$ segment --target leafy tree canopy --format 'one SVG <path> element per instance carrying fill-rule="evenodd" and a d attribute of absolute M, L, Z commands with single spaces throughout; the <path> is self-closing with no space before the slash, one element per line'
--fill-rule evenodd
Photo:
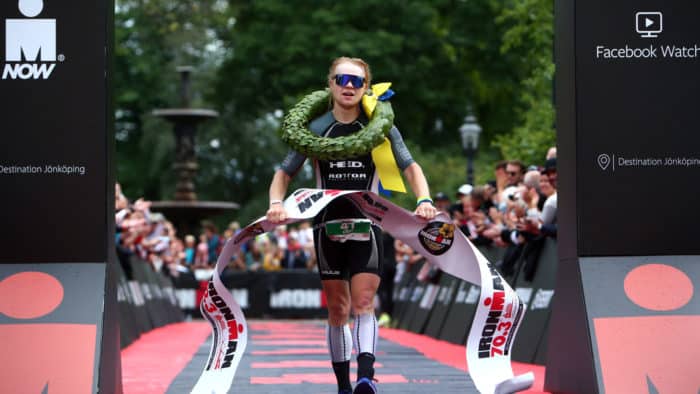
<path fill-rule="evenodd" d="M 198 136 L 198 153 L 201 167 L 196 185 L 201 199 L 234 200 L 248 208 L 239 215 L 244 222 L 265 209 L 270 176 L 286 150 L 277 135 L 280 117 L 302 96 L 325 85 L 329 64 L 337 56 L 363 57 L 372 67 L 374 82 L 391 81 L 397 94 L 392 100 L 398 126 L 427 173 L 433 190 L 449 192 L 464 181 L 464 162 L 459 145 L 458 129 L 470 107 L 484 130 L 476 170 L 478 182 L 488 181 L 495 159 L 515 158 L 540 165 L 547 147 L 554 143 L 551 95 L 553 72 L 552 58 L 553 0 L 401 0 L 367 1 L 202 0 L 195 2 L 176 0 L 118 0 L 116 16 L 116 98 L 118 177 L 131 195 L 167 199 L 174 182 L 170 169 L 174 142 L 168 125 L 149 115 L 152 109 L 177 105 L 177 75 L 174 70 L 177 65 L 195 65 L 195 105 L 213 107 L 221 113 L 220 119 L 204 124 Z M 311 173 L 304 170 L 292 187 L 310 184 Z"/>

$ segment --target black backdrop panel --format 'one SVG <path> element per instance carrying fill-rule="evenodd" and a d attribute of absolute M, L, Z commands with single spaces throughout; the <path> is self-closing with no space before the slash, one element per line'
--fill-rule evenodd
<path fill-rule="evenodd" d="M 242 291 L 247 294 L 247 306 L 244 306 L 243 311 L 247 317 L 303 318 L 324 318 L 328 315 L 325 309 L 326 304 L 318 274 L 302 270 L 271 272 L 245 272 L 247 273 L 225 271 L 222 277 L 224 285 L 233 291 Z"/>
<path fill-rule="evenodd" d="M 459 284 L 459 280 L 452 276 L 443 272 L 440 282 L 440 289 L 436 300 L 433 306 L 431 314 L 424 331 L 425 334 L 438 339 L 442 328 L 448 312 L 453 301 L 456 295 L 456 291 Z"/>
<path fill-rule="evenodd" d="M 412 324 L 414 318 L 418 310 L 419 306 L 418 306 L 427 288 L 428 284 L 420 281 L 416 279 L 411 289 L 408 301 L 399 322 L 398 328 L 409 330 Z"/>
<path fill-rule="evenodd" d="M 697 22 L 700 3 L 682 0 L 621 0 L 612 2 L 600 0 L 556 0 L 555 5 L 556 38 L 555 42 L 558 169 L 560 263 L 548 345 L 545 390 L 555 392 L 599 392 L 590 338 L 594 331 L 587 318 L 591 305 L 582 293 L 591 291 L 607 296 L 610 290 L 581 280 L 585 259 L 610 256 L 699 255 L 700 245 L 696 239 L 697 205 L 697 180 L 700 173 L 700 136 L 697 131 L 698 90 L 700 86 L 699 66 L 700 26 Z M 644 386 L 644 391 L 665 392 Z M 627 387 L 625 392 L 639 391 Z"/>
<path fill-rule="evenodd" d="M 546 238 L 543 242 L 539 257 L 532 272 L 534 276 L 530 278 L 528 274 L 529 268 L 528 263 L 523 263 L 514 287 L 526 306 L 526 313 L 517 335 L 514 345 L 512 355 L 512 360 L 530 363 L 534 363 L 539 349 L 544 346 L 542 339 L 544 336 L 551 312 L 552 301 L 555 287 L 557 262 L 557 243 L 552 239 Z"/>
<path fill-rule="evenodd" d="M 535 355 L 534 364 L 542 365 L 546 365 L 547 361 L 547 353 L 549 342 L 550 323 L 551 317 L 551 312 L 550 316 L 546 324 L 538 345 L 537 351 Z"/>
<path fill-rule="evenodd" d="M 433 307 L 436 301 L 440 288 L 439 284 L 428 283 L 426 286 L 423 294 L 417 304 L 414 315 L 409 323 L 408 329 L 413 332 L 418 333 L 422 333 L 429 319 L 432 315 Z"/>
<path fill-rule="evenodd" d="M 246 289 L 248 293 L 248 308 L 244 308 L 245 315 L 251 317 L 263 317 L 268 309 L 270 293 L 271 292 L 269 275 L 260 272 L 240 273 L 231 272 L 227 270 L 222 274 L 222 281 L 228 289 Z M 199 313 L 199 305 L 196 305 L 196 312 Z"/>
<path fill-rule="evenodd" d="M 140 337 L 140 333 L 138 322 L 138 318 L 135 318 L 135 302 L 130 290 L 126 276 L 121 268 L 121 266 L 117 265 L 119 273 L 118 283 L 117 298 L 119 310 L 120 322 L 120 343 L 122 349 L 127 346 Z"/>
<path fill-rule="evenodd" d="M 480 287 L 458 279 L 459 285 L 454 300 L 450 308 L 444 323 L 439 338 L 457 344 L 466 344 L 467 334 L 471 326 L 479 299 L 480 291 Z"/>
<path fill-rule="evenodd" d="M 269 301 L 266 309 L 266 316 L 272 316 L 286 318 L 311 318 L 326 317 L 327 313 L 325 309 L 326 302 L 322 292 L 321 284 L 317 274 L 304 271 L 294 272 L 282 271 L 273 276 L 269 276 L 268 289 L 270 290 Z"/>
<path fill-rule="evenodd" d="M 30 17 L 19 12 L 18 1 L 0 1 L 0 67 L 2 71 L 0 82 L 2 117 L 2 141 L 0 149 L 0 204 L 3 208 L 3 224 L 0 229 L 3 247 L 0 251 L 0 262 L 82 262 L 107 261 L 106 219 L 108 138 L 107 133 L 108 106 L 106 77 L 107 59 L 107 1 L 45 0 L 40 14 Z M 11 61 L 6 54 L 6 47 L 11 50 L 22 46 L 25 55 L 21 61 Z M 27 43 L 27 38 L 42 41 L 40 54 L 37 58 Z M 16 26 L 25 26 L 34 36 L 12 33 Z M 47 29 L 36 28 L 39 19 L 56 22 Z M 47 70 L 34 80 L 33 70 Z M 37 239 L 41 239 L 41 247 L 36 247 Z"/>
<path fill-rule="evenodd" d="M 697 72 L 700 67 L 700 29 L 697 20 L 700 10 L 700 3 L 686 0 L 646 1 L 623 1 L 587 0 L 576 2 L 576 137 L 579 243 L 579 256 L 700 254 L 700 244 L 696 239 L 698 181 L 700 174 L 700 135 L 697 131 L 697 109 L 700 104 L 700 79 Z M 660 210 L 653 208 L 662 201 L 665 207 Z"/>
<path fill-rule="evenodd" d="M 396 286 L 397 297 L 395 299 L 394 312 L 394 316 L 392 316 L 392 326 L 397 327 L 406 326 L 407 322 L 403 321 L 408 319 L 409 311 L 412 311 L 411 306 L 411 297 L 414 288 L 418 282 L 416 276 L 425 261 L 419 261 L 414 264 L 408 266 L 404 272 L 399 282 Z"/>

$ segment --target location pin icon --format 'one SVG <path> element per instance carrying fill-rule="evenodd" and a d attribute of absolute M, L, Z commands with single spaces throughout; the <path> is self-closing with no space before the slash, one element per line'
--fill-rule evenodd
<path fill-rule="evenodd" d="M 599 166 L 600 166 L 602 170 L 606 170 L 610 164 L 611 163 L 611 159 L 609 155 L 605 154 L 600 154 L 597 159 L 597 162 Z"/>

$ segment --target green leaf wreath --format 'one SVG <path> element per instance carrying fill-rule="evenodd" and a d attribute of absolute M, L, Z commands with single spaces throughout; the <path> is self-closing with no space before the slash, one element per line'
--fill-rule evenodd
<path fill-rule="evenodd" d="M 297 103 L 283 119 L 281 136 L 282 140 L 295 150 L 308 157 L 321 160 L 330 160 L 345 159 L 364 155 L 369 153 L 377 146 L 381 144 L 393 126 L 394 115 L 391 105 L 388 101 L 378 101 L 375 109 L 368 124 L 358 132 L 347 136 L 332 138 L 320 137 L 307 128 L 309 122 L 327 111 L 330 93 L 328 89 L 312 92 Z"/>

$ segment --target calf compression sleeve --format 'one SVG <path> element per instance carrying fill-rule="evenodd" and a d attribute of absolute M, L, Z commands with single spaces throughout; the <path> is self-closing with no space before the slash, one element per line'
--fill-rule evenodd
<path fill-rule="evenodd" d="M 339 327 L 327 326 L 326 333 L 328 346 L 332 362 L 350 361 L 352 349 L 352 335 L 348 324 L 344 325 Z"/>
<path fill-rule="evenodd" d="M 374 313 L 367 313 L 361 314 L 355 316 L 353 331 L 353 340 L 357 354 L 368 353 L 374 354 L 376 351 L 376 345 L 378 334 L 378 327 L 376 318 Z"/>
<path fill-rule="evenodd" d="M 358 368 L 357 373 L 358 379 L 365 377 L 372 379 L 374 376 L 374 370 L 373 366 L 375 359 L 374 354 L 376 351 L 376 345 L 378 334 L 378 326 L 374 313 L 356 314 L 353 330 L 353 339 L 357 353 Z"/>
<path fill-rule="evenodd" d="M 338 327 L 327 325 L 326 330 L 326 336 L 334 372 L 338 385 L 338 390 L 352 390 L 349 376 L 351 352 L 352 352 L 352 335 L 348 324 L 345 325 Z"/>

